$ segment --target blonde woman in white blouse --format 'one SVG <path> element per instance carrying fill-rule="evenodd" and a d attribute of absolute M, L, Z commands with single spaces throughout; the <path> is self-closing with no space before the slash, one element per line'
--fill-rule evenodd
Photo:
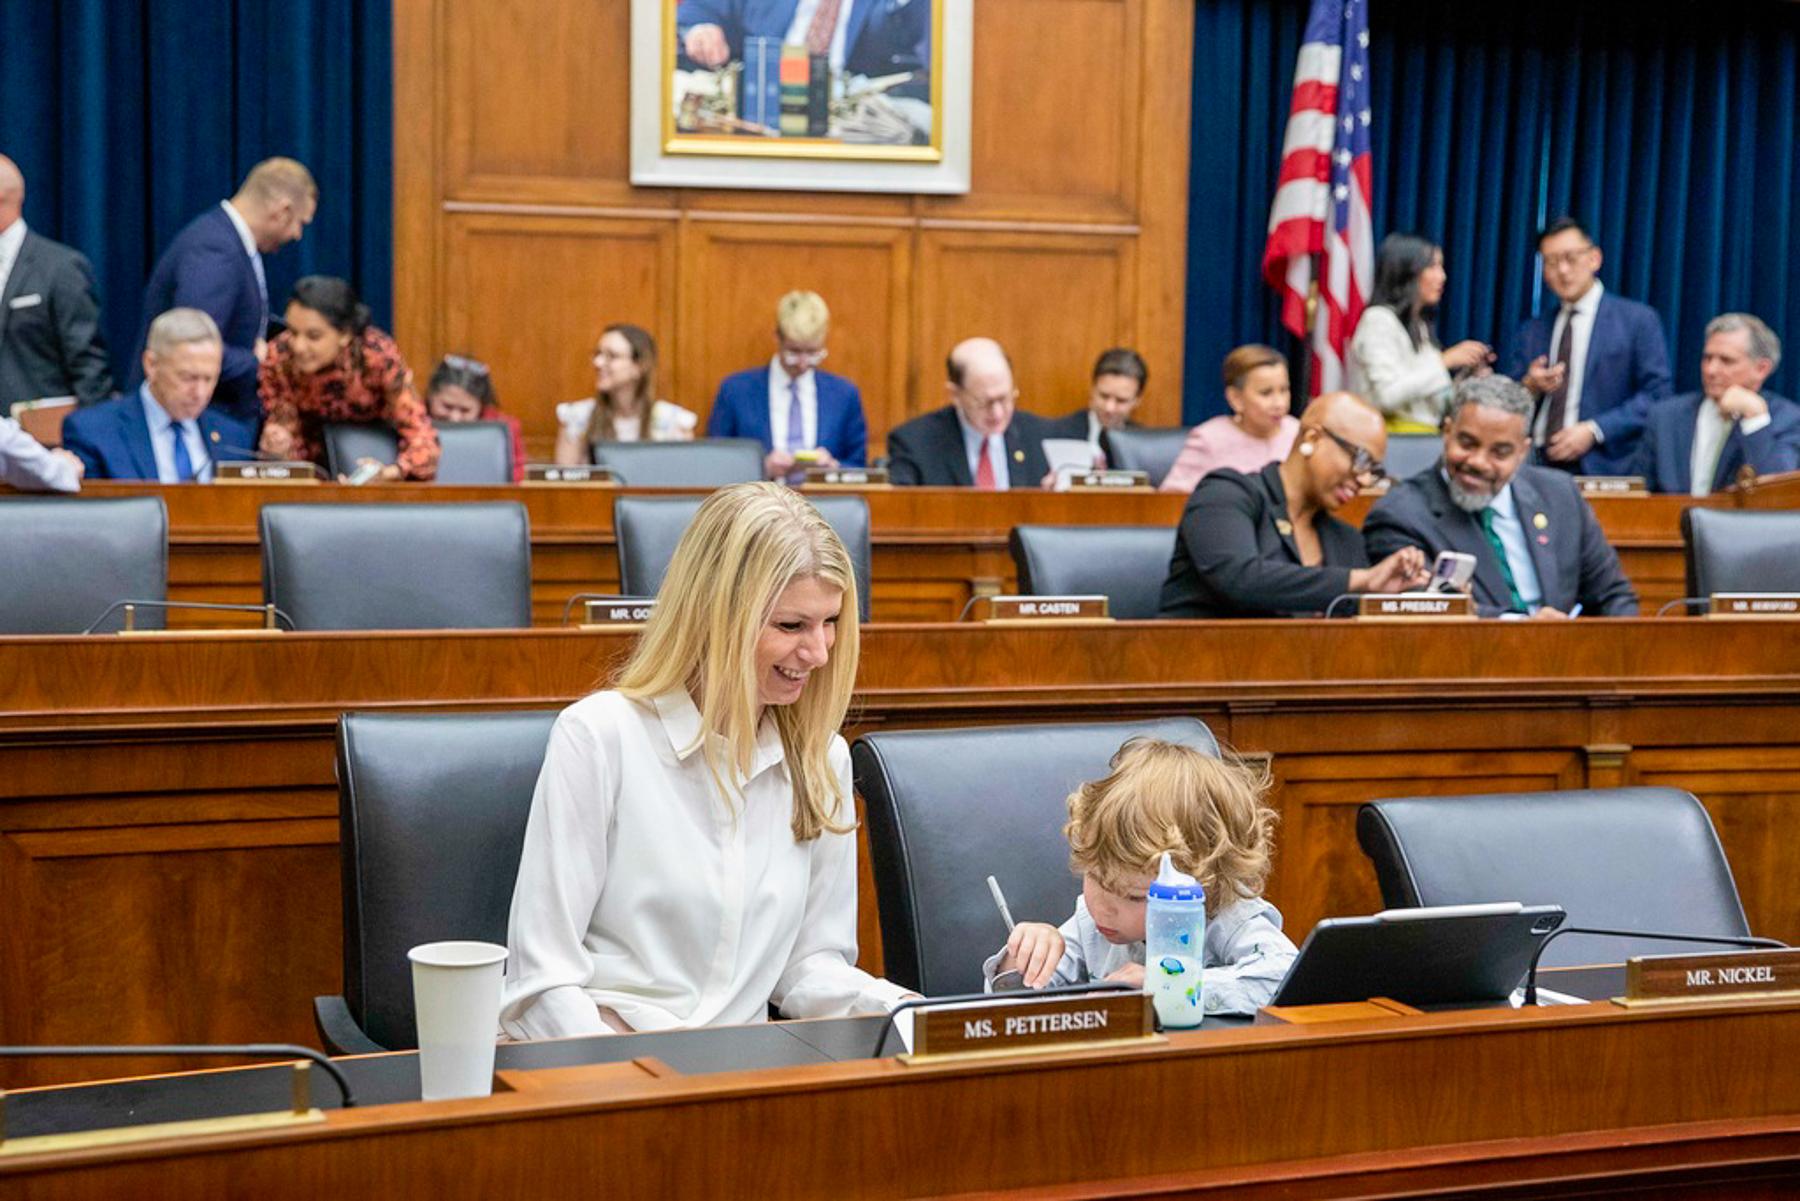
<path fill-rule="evenodd" d="M 586 697 L 563 712 L 553 729 L 531 808 L 509 922 L 509 954 L 501 1017 L 504 1034 L 525 1039 L 763 1021 L 771 1001 L 785 1017 L 879 1013 L 911 994 L 857 968 L 854 812 L 848 748 L 838 732 L 849 703 L 860 650 L 854 577 L 846 548 L 810 503 L 785 487 L 766 482 L 721 489 L 705 501 L 674 554 L 653 615 L 614 689 Z"/>
<path fill-rule="evenodd" d="M 1437 344 L 1431 318 L 1443 295 L 1447 278 L 1441 248 L 1421 236 L 1391 233 L 1378 248 L 1374 293 L 1355 330 L 1350 347 L 1349 390 L 1363 396 L 1383 412 L 1390 432 L 1436 432 L 1440 427 L 1453 386 L 1453 373 L 1483 369 L 1494 357 L 1490 346 L 1475 340 L 1465 340 L 1446 350 Z"/>

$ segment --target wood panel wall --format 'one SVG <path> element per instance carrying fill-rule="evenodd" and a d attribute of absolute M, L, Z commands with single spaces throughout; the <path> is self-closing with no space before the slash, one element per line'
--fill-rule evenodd
<path fill-rule="evenodd" d="M 775 299 L 795 286 L 819 290 L 833 307 L 830 367 L 861 384 L 875 448 L 894 424 L 944 403 L 942 358 L 953 341 L 979 333 L 998 337 L 1013 355 L 1024 408 L 1054 415 L 1085 404 L 1087 372 L 1101 348 L 1129 343 L 1145 353 L 1153 376 L 1140 421 L 1174 425 L 1180 418 L 1192 9 L 1184 0 L 980 0 L 975 11 L 972 193 L 951 197 L 646 188 L 629 184 L 628 0 L 395 0 L 396 335 L 421 378 L 444 351 L 472 353 L 492 364 L 503 404 L 517 413 L 537 450 L 555 434 L 554 403 L 592 394 L 591 346 L 605 323 L 630 320 L 653 330 L 662 346 L 661 395 L 704 413 L 722 376 L 769 360 Z"/>

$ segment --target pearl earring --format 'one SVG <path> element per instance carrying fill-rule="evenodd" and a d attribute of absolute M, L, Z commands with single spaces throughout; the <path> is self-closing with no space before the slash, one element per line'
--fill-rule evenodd
<path fill-rule="evenodd" d="M 1302 456 L 1310 457 L 1314 451 L 1314 446 L 1310 443 L 1303 443 L 1300 448 Z"/>

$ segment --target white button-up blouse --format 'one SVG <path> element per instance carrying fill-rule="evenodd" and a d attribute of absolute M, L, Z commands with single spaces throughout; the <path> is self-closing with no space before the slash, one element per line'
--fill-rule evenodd
<path fill-rule="evenodd" d="M 825 834 L 805 844 L 792 836 L 792 786 L 773 720 L 764 719 L 741 800 L 722 798 L 698 745 L 702 717 L 685 690 L 644 702 L 613 692 L 596 693 L 567 708 L 554 725 L 533 800 L 510 915 L 501 1025 L 506 1036 L 527 1039 L 607 1033 L 597 1007 L 608 1006 L 635 1031 L 762 1021 L 771 1000 L 786 1017 L 810 1017 L 882 1012 L 907 993 L 857 968 L 855 834 Z M 849 754 L 842 737 L 834 737 L 829 753 L 845 809 L 852 805 Z"/>

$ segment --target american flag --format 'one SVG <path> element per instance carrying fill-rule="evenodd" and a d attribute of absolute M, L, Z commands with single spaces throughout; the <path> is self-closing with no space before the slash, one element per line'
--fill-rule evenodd
<path fill-rule="evenodd" d="M 1373 287 L 1373 241 L 1371 215 L 1371 154 L 1368 61 L 1368 0 L 1314 0 L 1299 53 L 1278 185 L 1272 206 L 1263 263 L 1264 279 L 1282 292 L 1282 323 L 1298 337 L 1307 338 L 1306 305 L 1315 277 L 1321 280 L 1311 334 L 1310 396 L 1345 386 L 1347 347 Z"/>

